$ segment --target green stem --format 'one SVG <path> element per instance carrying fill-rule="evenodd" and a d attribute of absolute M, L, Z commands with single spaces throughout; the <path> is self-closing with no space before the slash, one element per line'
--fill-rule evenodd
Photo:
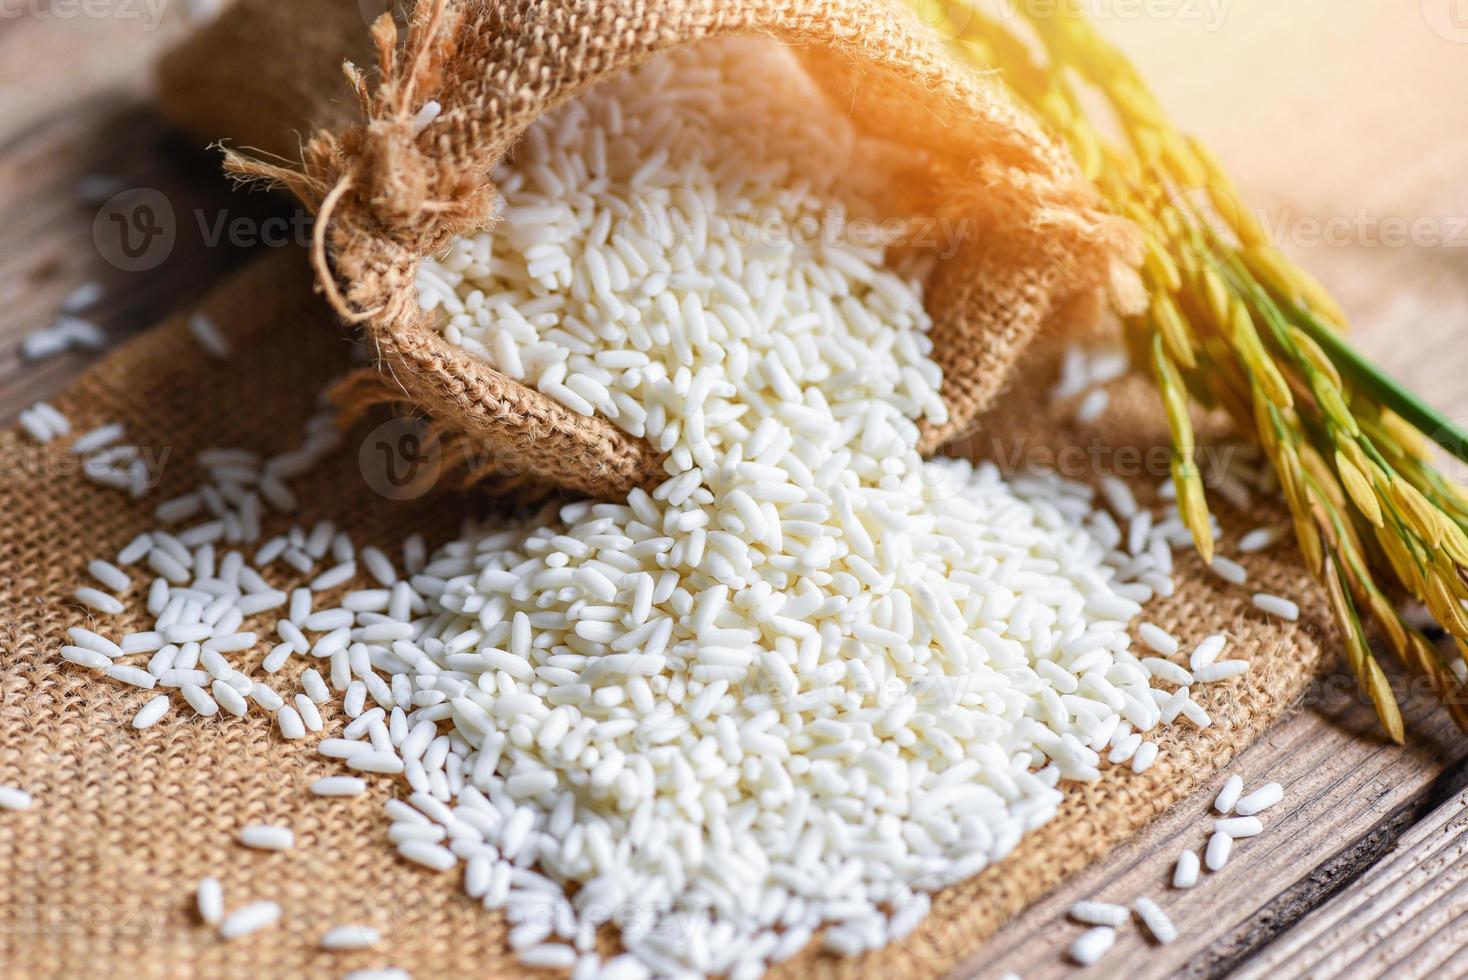
<path fill-rule="evenodd" d="M 1323 349 L 1340 371 L 1358 385 L 1362 392 L 1376 398 L 1379 402 L 1461 461 L 1468 462 L 1468 433 L 1419 397 L 1386 374 L 1343 340 L 1338 331 L 1323 322 L 1308 310 L 1296 306 L 1292 311 L 1299 326 Z"/>

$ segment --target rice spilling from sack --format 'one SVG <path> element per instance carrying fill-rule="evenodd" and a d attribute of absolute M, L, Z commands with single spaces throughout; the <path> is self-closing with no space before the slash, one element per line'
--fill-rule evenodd
<path fill-rule="evenodd" d="M 650 967 L 752 975 L 799 950 L 827 922 L 826 946 L 847 953 L 880 946 L 911 931 L 927 907 L 926 892 L 976 873 L 1055 812 L 1059 779 L 1091 779 L 1120 723 L 1148 731 L 1160 718 L 1147 669 L 1128 653 L 1127 625 L 1152 590 L 1120 581 L 1123 558 L 1087 531 L 1088 497 L 1058 482 L 1006 484 L 993 468 L 918 457 L 916 421 L 946 418 L 922 300 L 923 260 L 862 231 L 879 227 L 849 176 L 876 174 L 888 149 L 833 113 L 791 113 L 791 102 L 820 100 L 787 49 L 741 40 L 668 55 L 540 119 L 494 178 L 504 198 L 499 224 L 424 264 L 418 285 L 446 337 L 581 414 L 600 414 L 667 453 L 667 483 L 620 503 L 582 503 L 450 548 L 434 563 L 443 614 L 419 644 L 479 678 L 453 712 L 458 733 L 478 750 L 470 777 L 511 820 L 529 806 L 541 871 L 577 885 L 577 911 L 636 903 L 650 914 L 621 938 Z"/>
<path fill-rule="evenodd" d="M 993 466 L 918 457 L 917 422 L 945 417 L 922 298 L 926 263 L 880 215 L 880 163 L 890 152 L 835 113 L 780 111 L 815 93 L 787 50 L 742 40 L 668 54 L 542 117 L 494 179 L 505 197 L 499 223 L 424 264 L 419 291 L 449 338 L 581 413 L 602 415 L 667 452 L 667 481 L 617 502 L 582 501 L 471 531 L 425 558 L 418 538 L 405 544 L 404 569 L 325 524 L 271 538 L 248 563 L 235 551 L 215 562 L 214 542 L 257 542 L 264 508 L 291 509 L 290 480 L 337 446 L 323 413 L 311 419 L 302 451 L 265 460 L 243 450 L 210 450 L 211 486 L 159 506 L 160 521 L 213 515 L 186 531 L 139 536 L 117 559 L 157 573 L 148 597 L 156 629 L 113 641 L 79 629 L 68 659 L 142 687 L 177 688 L 198 715 L 271 713 L 285 739 L 314 738 L 329 690 L 313 668 L 293 701 L 268 682 L 294 655 L 318 657 L 351 722 L 317 746 L 355 772 L 403 776 L 413 793 L 387 805 L 399 854 L 434 870 L 461 868 L 467 894 L 507 914 L 511 944 L 526 965 L 574 968 L 578 976 L 757 975 L 812 943 L 849 955 L 905 938 L 928 911 L 930 893 L 999 861 L 1062 803 L 1061 781 L 1097 779 L 1103 759 L 1142 771 L 1157 755 L 1144 733 L 1179 716 L 1207 725 L 1180 664 L 1131 652 L 1128 628 L 1154 593 L 1170 591 L 1171 548 L 1188 540 L 1176 514 L 1155 521 L 1114 483 L 1110 506 L 1132 524 L 1128 541 L 1086 487 L 1044 474 L 1004 478 Z M 245 622 L 263 616 L 280 641 L 255 677 L 229 660 L 257 645 Z M 260 573 L 279 560 L 310 582 L 287 596 Z M 626 952 L 602 962 L 595 940 L 610 925 Z M 147 728 L 172 708 L 154 698 L 133 723 Z M 321 796 L 361 793 L 360 782 L 318 783 Z M 340 594 L 361 563 L 377 584 Z M 147 669 L 115 662 L 146 653 Z"/>

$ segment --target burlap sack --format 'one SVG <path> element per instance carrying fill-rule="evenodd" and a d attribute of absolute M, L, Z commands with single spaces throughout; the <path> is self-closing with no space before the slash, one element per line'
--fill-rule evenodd
<path fill-rule="evenodd" d="M 240 446 L 273 453 L 291 447 L 322 383 L 346 368 L 346 350 L 324 305 L 312 295 L 304 256 L 288 251 L 266 258 L 219 287 L 203 304 L 238 351 L 228 363 L 203 358 L 179 317 L 120 348 L 55 401 L 81 427 L 121 420 L 134 441 L 165 459 L 162 486 L 140 502 L 80 479 L 74 459 L 62 445 L 39 449 L 11 430 L 0 437 L 0 782 L 34 792 L 34 810 L 0 814 L 0 975 L 8 977 L 338 977 L 350 969 L 396 964 L 418 976 L 522 976 L 505 950 L 502 920 L 463 896 L 457 875 L 436 875 L 394 859 L 381 804 L 403 787 L 382 777 L 358 800 L 323 800 L 308 795 L 309 782 L 338 769 L 304 743 L 284 743 L 262 713 L 202 720 L 181 709 L 145 733 L 129 729 L 129 718 L 151 696 L 58 660 L 65 628 L 91 618 L 70 596 L 91 557 L 111 554 L 145 528 L 155 501 L 193 486 L 192 454 L 208 446 Z M 1202 732 L 1180 723 L 1161 732 L 1159 761 L 1142 776 L 1111 766 L 1095 784 L 1070 785 L 1057 818 L 1025 839 L 1006 861 L 938 896 L 932 915 L 907 941 L 853 960 L 808 951 L 776 972 L 780 976 L 930 977 L 982 952 L 982 942 L 1002 921 L 1139 829 L 1206 780 L 1294 703 L 1322 659 L 1325 606 L 1284 543 L 1272 552 L 1245 557 L 1252 586 L 1297 597 L 1306 613 L 1299 626 L 1265 622 L 1251 607 L 1245 590 L 1225 586 L 1189 555 L 1179 554 L 1178 593 L 1148 605 L 1146 615 L 1191 644 L 1210 632 L 1226 630 L 1253 668 L 1241 678 L 1196 688 L 1215 725 Z M 1065 447 L 1091 447 L 1074 472 L 1092 472 L 1166 444 L 1154 396 L 1139 381 L 1118 385 L 1102 425 L 1080 429 L 1048 406 L 1043 393 L 1054 380 L 1053 345 L 1039 345 L 989 429 L 1003 458 L 1039 461 Z M 376 444 L 368 421 L 352 431 L 338 455 L 298 483 L 303 523 L 330 516 L 359 540 L 393 549 L 412 530 L 442 541 L 485 497 L 438 491 L 412 501 L 390 501 L 374 492 Z M 221 878 L 228 908 L 267 898 L 284 905 L 284 921 L 268 932 L 226 944 L 192 915 L 192 888 L 206 874 Z M 387 937 L 378 951 L 331 955 L 316 949 L 322 931 L 351 921 L 373 924 Z M 256 820 L 290 825 L 299 841 L 293 852 L 270 854 L 243 850 L 231 839 L 239 826 Z M 110 635 L 145 627 L 132 613 L 100 623 Z M 1259 512 L 1243 523 L 1226 518 L 1225 548 L 1245 527 L 1278 516 Z M 277 676 L 282 692 L 294 683 L 298 664 Z M 328 731 L 335 731 L 342 715 L 327 707 Z M 1139 492 L 1156 485 L 1157 475 L 1135 480 Z"/>
<path fill-rule="evenodd" d="M 829 107 L 797 106 L 792 111 L 842 111 L 890 140 L 928 151 L 928 164 L 898 176 L 908 214 L 964 228 L 961 241 L 935 274 L 928 297 L 951 422 L 923 433 L 928 451 L 965 429 L 1002 386 L 1013 363 L 1048 314 L 1064 304 L 1091 301 L 1124 275 L 1122 261 L 1136 258 L 1131 228 L 1105 213 L 1071 161 L 987 78 L 956 62 L 901 0 L 539 0 L 421 0 L 402 41 L 386 16 L 374 25 L 370 47 L 361 5 L 353 0 L 244 0 L 163 63 L 161 88 L 165 111 L 196 132 L 259 151 L 229 161 L 235 172 L 286 185 L 317 213 L 315 266 L 328 298 L 347 320 L 363 326 L 381 361 L 381 385 L 354 385 L 357 400 L 406 400 L 427 409 L 446 431 L 470 437 L 481 469 L 610 497 L 661 477 L 659 452 L 600 418 L 582 418 L 441 338 L 416 305 L 415 270 L 422 257 L 442 249 L 450 237 L 479 228 L 495 193 L 487 175 L 534 119 L 599 81 L 666 49 L 728 34 L 763 34 L 798 47 L 832 101 Z M 377 78 L 353 72 L 354 104 L 327 78 L 345 59 L 377 64 Z M 421 134 L 414 134 L 413 115 L 430 98 L 443 105 L 443 115 Z M 297 134 L 313 128 L 316 135 L 298 152 Z M 266 162 L 268 155 L 303 160 L 300 165 Z"/>

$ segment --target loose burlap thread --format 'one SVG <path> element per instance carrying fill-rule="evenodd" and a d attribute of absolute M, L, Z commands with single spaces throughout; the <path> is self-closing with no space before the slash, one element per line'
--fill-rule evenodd
<path fill-rule="evenodd" d="M 195 485 L 192 453 L 208 446 L 235 446 L 275 453 L 292 447 L 323 383 L 349 368 L 347 348 L 312 289 L 304 255 L 288 251 L 262 260 L 221 285 L 201 305 L 235 344 L 235 358 L 221 363 L 202 356 L 179 316 L 120 348 L 55 401 L 80 428 L 118 420 L 152 457 L 165 459 L 160 486 L 141 502 L 84 480 L 65 445 L 38 448 L 14 431 L 0 433 L 0 505 L 7 518 L 0 526 L 0 784 L 27 787 L 38 798 L 33 811 L 0 815 L 0 974 L 19 977 L 335 977 L 350 969 L 394 965 L 418 975 L 523 976 L 504 946 L 504 922 L 463 895 L 457 874 L 433 874 L 394 858 L 381 805 L 404 787 L 381 776 L 360 799 L 316 799 L 306 789 L 315 778 L 342 771 L 303 742 L 285 742 L 262 713 L 201 720 L 180 703 L 152 730 L 132 731 L 129 718 L 152 696 L 59 660 L 67 626 L 89 624 L 108 635 L 144 628 L 141 575 L 123 617 L 94 617 L 69 597 L 92 557 L 112 555 L 138 532 L 151 528 L 155 502 Z M 1149 603 L 1145 616 L 1178 635 L 1187 649 L 1209 632 L 1225 631 L 1253 667 L 1242 677 L 1195 689 L 1215 724 L 1201 732 L 1180 722 L 1157 733 L 1162 754 L 1145 774 L 1107 765 L 1098 783 L 1070 786 L 1056 819 L 1027 836 L 1005 861 L 937 895 L 932 914 L 912 936 L 882 951 L 845 960 L 810 950 L 775 971 L 776 976 L 930 977 L 982 961 L 982 942 L 1000 923 L 1197 789 L 1295 702 L 1319 665 L 1329 629 L 1316 591 L 1284 543 L 1266 554 L 1244 556 L 1252 587 L 1297 597 L 1306 613 L 1300 625 L 1266 622 L 1250 605 L 1246 591 L 1222 584 L 1192 555 L 1178 554 L 1177 595 Z M 1055 378 L 1055 348 L 1038 344 L 1001 407 L 986 418 L 985 448 L 1008 459 L 1049 460 L 1067 446 L 1106 447 L 1085 459 L 1138 459 L 1167 440 L 1154 396 L 1139 379 L 1112 386 L 1112 407 L 1096 427 L 1076 427 L 1043 394 Z M 439 542 L 485 505 L 483 493 L 463 496 L 441 489 L 414 500 L 389 500 L 375 493 L 373 418 L 352 429 L 341 452 L 297 483 L 303 524 L 330 517 L 362 543 L 377 543 L 391 552 L 413 530 Z M 225 944 L 192 913 L 194 886 L 206 874 L 221 878 L 228 909 L 266 898 L 284 906 L 282 924 L 248 939 Z M 358 921 L 378 927 L 386 938 L 379 950 L 328 955 L 316 947 L 325 929 Z M 297 848 L 277 855 L 242 849 L 233 834 L 250 822 L 280 823 L 296 831 Z M 283 695 L 298 690 L 299 661 L 272 680 Z M 322 709 L 331 735 L 343 716 L 335 704 Z M 1139 495 L 1156 486 L 1155 474 L 1133 480 Z M 1242 524 L 1225 515 L 1225 548 Z M 252 670 L 266 651 L 264 643 L 240 664 Z M 1247 526 L 1278 515 L 1255 513 Z"/>
<path fill-rule="evenodd" d="M 228 156 L 233 172 L 288 187 L 317 214 L 314 264 L 326 296 L 347 321 L 361 324 L 380 362 L 376 385 L 358 381 L 352 389 L 361 402 L 400 401 L 421 406 L 445 432 L 465 434 L 480 447 L 475 477 L 495 474 L 611 498 L 661 479 L 661 453 L 601 418 L 584 418 L 443 339 L 417 305 L 415 273 L 420 260 L 483 225 L 495 195 L 489 174 L 533 120 L 595 84 L 670 48 L 732 34 L 763 35 L 795 47 L 829 98 L 828 106 L 791 106 L 791 112 L 848 112 L 862 127 L 915 151 L 912 172 L 892 175 L 908 213 L 964 230 L 930 283 L 928 303 L 951 421 L 922 433 L 927 452 L 964 430 L 1002 388 L 1018 355 L 1053 311 L 1125 294 L 1138 244 L 1131 225 L 1106 213 L 1070 158 L 1013 105 L 996 82 L 953 60 L 937 36 L 898 0 L 425 0 L 413 6 L 403 35 L 386 15 L 366 29 L 361 5 L 350 0 L 243 0 L 166 60 L 161 71 L 162 104 L 171 116 L 199 134 L 257 149 Z M 375 65 L 375 77 L 352 67 L 348 91 L 325 80 L 344 60 Z M 443 106 L 437 120 L 418 133 L 413 118 L 430 98 Z M 294 134 L 315 130 L 301 150 Z"/>

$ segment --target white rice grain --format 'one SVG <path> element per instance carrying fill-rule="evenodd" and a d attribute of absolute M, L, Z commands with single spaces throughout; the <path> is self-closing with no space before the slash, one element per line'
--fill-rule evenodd
<path fill-rule="evenodd" d="M 201 311 L 191 315 L 188 321 L 189 332 L 204 351 L 210 356 L 218 360 L 228 360 L 232 354 L 232 345 L 211 317 Z"/>
<path fill-rule="evenodd" d="M 379 944 L 383 938 L 377 930 L 365 925 L 345 925 L 332 928 L 323 934 L 319 942 L 320 948 L 330 951 L 341 951 L 367 949 Z"/>
<path fill-rule="evenodd" d="M 1091 900 L 1083 900 L 1073 904 L 1069 911 L 1070 917 L 1076 921 L 1084 924 L 1117 927 L 1124 925 L 1131 918 L 1128 909 L 1122 905 Z"/>
<path fill-rule="evenodd" d="M 284 706 L 276 714 L 276 718 L 278 729 L 282 737 L 288 740 L 298 740 L 304 738 L 306 734 L 306 728 L 298 712 L 292 706 Z"/>
<path fill-rule="evenodd" d="M 17 811 L 29 810 L 35 804 L 32 794 L 17 787 L 0 785 L 0 810 Z"/>
<path fill-rule="evenodd" d="M 1227 815 L 1233 812 L 1235 805 L 1238 801 L 1244 786 L 1243 778 L 1236 774 L 1231 774 L 1227 779 L 1218 794 L 1214 802 L 1214 808 L 1219 814 Z"/>
<path fill-rule="evenodd" d="M 125 592 L 130 588 L 132 583 L 130 577 L 120 569 L 111 563 L 102 559 L 94 559 L 88 565 L 88 571 L 100 584 L 114 592 Z"/>
<path fill-rule="evenodd" d="M 1238 549 L 1241 553 L 1248 554 L 1256 553 L 1265 550 L 1282 538 L 1285 528 L 1278 526 L 1256 528 L 1244 534 L 1239 540 Z"/>
<path fill-rule="evenodd" d="M 412 134 L 415 138 L 422 133 L 440 115 L 442 108 L 439 102 L 435 100 L 428 100 L 420 108 L 412 120 Z"/>
<path fill-rule="evenodd" d="M 1086 931 L 1073 942 L 1069 950 L 1070 958 L 1082 966 L 1094 965 L 1111 949 L 1115 942 L 1116 934 L 1114 928 L 1099 926 Z"/>
<path fill-rule="evenodd" d="M 1134 907 L 1139 917 L 1148 930 L 1160 945 L 1168 945 L 1177 939 L 1178 931 L 1170 919 L 1157 903 L 1148 898 L 1142 897 L 1134 901 Z"/>
<path fill-rule="evenodd" d="M 1078 406 L 1075 413 L 1076 421 L 1082 424 L 1089 424 L 1098 421 L 1109 406 L 1110 398 L 1106 389 L 1096 388 L 1087 393 Z"/>
<path fill-rule="evenodd" d="M 218 928 L 219 937 L 227 941 L 243 937 L 259 931 L 277 923 L 282 915 L 281 907 L 276 903 L 271 901 L 258 901 L 240 908 L 223 919 Z"/>
<path fill-rule="evenodd" d="M 1172 880 L 1173 887 L 1180 889 L 1189 889 L 1195 886 L 1199 880 L 1200 863 L 1197 853 L 1191 849 L 1180 852 L 1177 860 Z"/>
<path fill-rule="evenodd" d="M 1269 782 L 1239 799 L 1234 808 L 1235 812 L 1242 816 L 1250 816 L 1260 813 L 1279 802 L 1283 799 L 1283 787 L 1278 782 Z"/>
<path fill-rule="evenodd" d="M 1137 748 L 1131 759 L 1131 767 L 1134 773 L 1141 774 L 1152 766 L 1157 758 L 1159 749 L 1155 742 L 1145 741 Z"/>
<path fill-rule="evenodd" d="M 1235 839 L 1254 837 L 1263 831 L 1262 823 L 1256 816 L 1237 816 L 1214 820 L 1214 832 L 1224 834 Z"/>
<path fill-rule="evenodd" d="M 71 422 L 64 414 L 49 403 L 43 400 L 35 402 L 29 410 L 43 423 L 54 438 L 61 438 L 70 434 L 72 430 Z"/>
<path fill-rule="evenodd" d="M 294 701 L 295 709 L 307 730 L 311 732 L 321 732 L 324 727 L 323 720 L 315 703 L 304 694 L 296 694 Z"/>
<path fill-rule="evenodd" d="M 1213 572 L 1221 578 L 1234 585 L 1243 585 L 1247 580 L 1247 570 L 1237 562 L 1223 555 L 1214 555 L 1210 567 Z"/>
<path fill-rule="evenodd" d="M 1178 650 L 1179 643 L 1170 633 L 1153 623 L 1145 621 L 1138 629 L 1138 634 L 1144 643 L 1153 650 L 1165 657 L 1173 656 Z"/>
<path fill-rule="evenodd" d="M 215 877 L 204 877 L 196 887 L 195 901 L 197 913 L 202 921 L 211 925 L 217 925 L 222 921 L 224 913 L 224 901 L 221 883 Z"/>
<path fill-rule="evenodd" d="M 71 449 L 77 455 L 84 455 L 107 447 L 122 439 L 125 434 L 125 428 L 119 423 L 110 423 L 97 427 L 78 437 L 72 444 Z"/>
<path fill-rule="evenodd" d="M 330 776 L 316 780 L 311 787 L 311 792 L 315 795 L 325 797 L 347 797 L 361 795 L 366 789 L 366 782 L 359 777 L 345 776 Z"/>
<path fill-rule="evenodd" d="M 73 597 L 89 608 L 106 615 L 118 615 L 126 608 L 118 598 L 91 587 L 79 587 L 73 593 Z"/>
<path fill-rule="evenodd" d="M 237 835 L 240 843 L 247 847 L 263 850 L 279 851 L 288 850 L 295 846 L 294 833 L 288 828 L 276 825 L 254 824 L 242 828 Z"/>
<path fill-rule="evenodd" d="M 151 689 L 157 684 L 157 679 L 142 667 L 112 663 L 104 669 L 104 673 L 110 678 L 126 684 L 144 689 Z"/>
<path fill-rule="evenodd" d="M 1215 872 L 1220 870 L 1227 864 L 1232 848 L 1232 839 L 1229 835 L 1221 833 L 1214 833 L 1210 838 L 1206 847 L 1204 862 L 1209 870 Z"/>
<path fill-rule="evenodd" d="M 111 659 L 116 659 L 124 656 L 124 651 L 118 644 L 90 630 L 80 627 L 69 627 L 67 632 L 74 645 L 101 653 Z"/>
<path fill-rule="evenodd" d="M 238 717 L 244 716 L 248 710 L 248 704 L 243 694 L 239 691 L 226 680 L 222 679 L 214 681 L 211 687 L 212 696 L 218 705 L 229 714 Z"/>
<path fill-rule="evenodd" d="M 61 656 L 64 660 L 93 670 L 104 671 L 113 663 L 106 655 L 90 649 L 68 645 L 61 648 Z"/>
<path fill-rule="evenodd" d="M 447 848 L 424 841 L 401 841 L 396 848 L 404 858 L 433 870 L 446 871 L 458 864 L 456 857 Z"/>
<path fill-rule="evenodd" d="M 146 729 L 157 723 L 169 710 L 171 702 L 168 696 L 160 694 L 149 700 L 134 716 L 131 723 L 133 728 L 139 730 Z"/>
<path fill-rule="evenodd" d="M 1193 672 L 1193 677 L 1196 683 L 1210 683 L 1224 680 L 1242 675 L 1250 669 L 1250 662 L 1242 659 L 1232 659 L 1215 662 L 1201 666 Z"/>
<path fill-rule="evenodd" d="M 181 684 L 179 688 L 184 699 L 197 714 L 204 717 L 211 717 L 219 711 L 218 705 L 210 695 L 199 684 L 190 682 Z"/>
<path fill-rule="evenodd" d="M 1292 601 L 1279 596 L 1267 593 L 1256 593 L 1253 597 L 1253 605 L 1266 614 L 1288 621 L 1293 622 L 1299 619 L 1300 611 L 1298 605 Z"/>
<path fill-rule="evenodd" d="M 1212 634 L 1200 642 L 1190 657 L 1189 669 L 1195 673 L 1204 666 L 1211 664 L 1216 660 L 1226 646 L 1227 638 L 1224 634 Z"/>

